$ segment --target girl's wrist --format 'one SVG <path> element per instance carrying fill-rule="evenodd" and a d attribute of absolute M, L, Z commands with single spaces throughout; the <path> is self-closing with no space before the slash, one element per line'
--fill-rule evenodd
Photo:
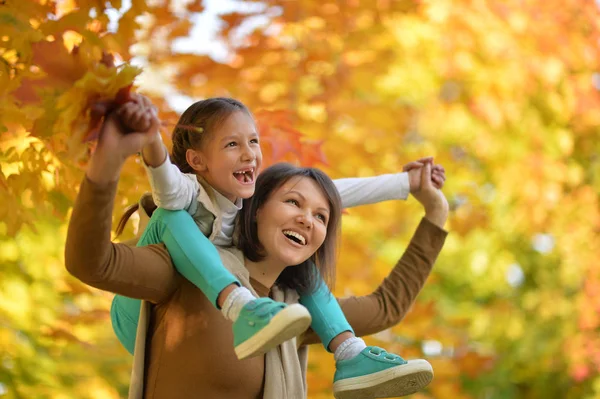
<path fill-rule="evenodd" d="M 167 157 L 167 150 L 162 141 L 162 139 L 157 139 L 151 143 L 144 146 L 141 152 L 142 159 L 145 164 L 151 167 L 157 167 L 161 165 L 166 161 Z"/>

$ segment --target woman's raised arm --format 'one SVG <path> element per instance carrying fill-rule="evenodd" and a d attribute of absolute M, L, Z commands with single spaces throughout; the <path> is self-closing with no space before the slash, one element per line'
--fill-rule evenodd
<path fill-rule="evenodd" d="M 448 215 L 448 203 L 441 191 L 433 187 L 431 181 L 431 164 L 424 165 L 421 184 L 421 189 L 413 194 L 425 208 L 425 217 L 421 221 L 406 250 L 390 273 L 373 293 L 365 296 L 356 296 L 339 299 L 342 310 L 357 336 L 369 335 L 389 328 L 399 323 L 404 317 L 424 285 L 444 244 L 447 233 L 443 228 Z M 303 344 L 317 343 L 320 339 L 310 329 L 302 340 Z"/>
<path fill-rule="evenodd" d="M 141 117 L 152 120 L 152 128 L 145 133 L 136 132 L 125 134 L 114 114 L 107 117 L 102 129 L 96 150 L 92 156 L 86 175 L 75 203 L 68 230 L 65 252 L 65 262 L 67 270 L 82 281 L 94 287 L 131 297 L 148 300 L 154 303 L 161 302 L 174 292 L 178 285 L 178 278 L 167 251 L 163 246 L 155 245 L 135 248 L 122 244 L 115 244 L 110 241 L 112 212 L 119 174 L 127 157 L 140 151 L 142 147 L 150 141 L 155 139 L 158 131 L 158 121 L 151 111 Z"/>

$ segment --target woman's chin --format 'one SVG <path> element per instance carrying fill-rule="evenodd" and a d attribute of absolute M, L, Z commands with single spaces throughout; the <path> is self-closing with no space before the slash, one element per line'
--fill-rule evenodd
<path fill-rule="evenodd" d="M 289 266 L 293 266 L 301 264 L 305 261 L 307 260 L 307 258 L 302 256 L 290 256 L 286 256 L 284 255 L 280 257 L 280 258 L 285 267 Z"/>

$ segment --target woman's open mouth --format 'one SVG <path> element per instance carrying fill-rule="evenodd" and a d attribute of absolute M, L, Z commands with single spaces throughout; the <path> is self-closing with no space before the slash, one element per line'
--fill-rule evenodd
<path fill-rule="evenodd" d="M 286 238 L 290 241 L 297 244 L 302 246 L 306 245 L 306 238 L 302 235 L 298 233 L 291 230 L 284 230 L 283 233 Z"/>

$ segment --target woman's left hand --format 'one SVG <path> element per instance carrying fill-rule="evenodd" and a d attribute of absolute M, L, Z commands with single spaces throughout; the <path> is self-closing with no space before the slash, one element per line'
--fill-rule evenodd
<path fill-rule="evenodd" d="M 432 166 L 431 162 L 427 162 L 421 169 L 421 180 L 419 189 L 411 193 L 422 204 L 425 209 L 425 216 L 428 220 L 442 228 L 447 220 L 449 211 L 449 205 L 446 198 L 440 189 L 436 188 L 432 182 Z"/>

